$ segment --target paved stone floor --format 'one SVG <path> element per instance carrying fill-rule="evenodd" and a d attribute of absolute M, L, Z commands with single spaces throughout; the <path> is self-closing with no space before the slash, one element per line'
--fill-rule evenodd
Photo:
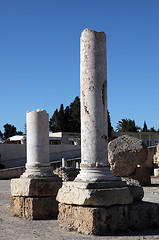
<path fill-rule="evenodd" d="M 11 217 L 9 212 L 10 202 L 9 198 L 10 198 L 10 180 L 0 180 L 0 240 L 35 240 L 33 239 L 40 240 L 52 239 L 55 240 L 102 240 L 133 240 L 148 239 L 150 240 L 155 239 L 159 240 L 159 229 L 154 229 L 137 232 L 133 232 L 131 231 L 121 235 L 99 236 L 84 236 L 80 234 L 73 232 L 68 232 L 62 229 L 60 229 L 56 220 L 31 221 L 23 220 L 15 217 Z M 159 203 L 159 178 L 152 178 L 152 187 L 144 187 L 145 196 L 144 201 L 156 202 Z"/>

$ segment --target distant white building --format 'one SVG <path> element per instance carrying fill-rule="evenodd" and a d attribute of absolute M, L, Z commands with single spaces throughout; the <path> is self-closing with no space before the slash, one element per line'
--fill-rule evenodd
<path fill-rule="evenodd" d="M 49 133 L 49 144 L 52 145 L 63 144 L 61 145 L 65 144 L 78 145 L 80 145 L 81 141 L 80 133 L 64 132 L 57 132 L 53 133 Z"/>
<path fill-rule="evenodd" d="M 49 144 L 52 145 L 61 145 L 65 144 L 74 145 L 80 145 L 81 142 L 80 133 L 62 132 L 57 132 L 55 133 L 49 133 Z M 5 140 L 2 140 L 4 144 L 25 144 L 26 142 L 26 136 L 20 135 L 16 135 L 9 138 L 4 141 Z"/>
<path fill-rule="evenodd" d="M 26 137 L 22 135 L 16 135 L 14 136 L 13 136 L 9 138 L 4 141 L 5 144 L 25 144 L 26 142 Z"/>
<path fill-rule="evenodd" d="M 0 137 L 0 144 L 3 143 L 4 140 Z"/>

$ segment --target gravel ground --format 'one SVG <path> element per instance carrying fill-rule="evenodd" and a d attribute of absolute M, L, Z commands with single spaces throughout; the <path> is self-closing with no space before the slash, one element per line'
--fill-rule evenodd
<path fill-rule="evenodd" d="M 129 232 L 121 235 L 97 236 L 86 236 L 72 232 L 68 232 L 62 229 L 58 226 L 57 220 L 29 221 L 10 216 L 9 208 L 10 206 L 10 180 L 0 180 L 0 240 L 35 240 L 33 239 L 40 240 L 52 239 L 55 240 L 102 240 L 132 240 L 148 239 L 150 240 L 155 239 L 159 240 L 159 229 L 148 230 L 137 232 Z M 145 196 L 143 201 L 155 202 L 159 203 L 159 178 L 152 178 L 152 187 L 144 187 Z"/>

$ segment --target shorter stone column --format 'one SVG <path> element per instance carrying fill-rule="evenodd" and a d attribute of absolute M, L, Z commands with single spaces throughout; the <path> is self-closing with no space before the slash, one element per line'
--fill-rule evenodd
<path fill-rule="evenodd" d="M 20 178 L 11 180 L 11 215 L 29 219 L 44 219 L 53 218 L 57 217 L 58 209 L 56 198 L 57 193 L 61 185 L 59 178 L 55 175 L 53 173 L 50 166 L 49 161 L 49 117 L 45 110 L 40 110 L 27 112 L 27 156 L 26 171 L 22 174 Z"/>

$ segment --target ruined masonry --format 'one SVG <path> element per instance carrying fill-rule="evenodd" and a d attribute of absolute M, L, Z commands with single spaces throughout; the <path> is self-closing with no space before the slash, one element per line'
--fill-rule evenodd
<path fill-rule="evenodd" d="M 82 32 L 81 39 L 81 46 L 80 61 L 81 67 L 80 71 L 81 91 L 81 171 L 73 182 L 63 182 L 62 188 L 58 191 L 57 198 L 59 202 L 59 210 L 58 221 L 60 226 L 68 230 L 73 230 L 85 234 L 103 235 L 127 230 L 128 229 L 139 229 L 159 226 L 159 204 L 148 203 L 140 201 L 143 196 L 141 191 L 141 197 L 134 196 L 133 189 L 130 191 L 125 181 L 121 181 L 121 177 L 116 177 L 111 173 L 108 159 L 107 104 L 107 74 L 106 51 L 106 37 L 104 32 L 97 32 L 90 29 L 86 29 Z"/>
<path fill-rule="evenodd" d="M 81 39 L 81 68 L 80 72 L 81 88 L 81 169 L 74 181 L 64 182 L 61 188 L 61 183 L 58 177 L 52 173 L 49 163 L 49 117 L 45 110 L 39 110 L 31 112 L 27 112 L 27 159 L 26 170 L 20 178 L 11 180 L 11 215 L 29 219 L 43 219 L 56 218 L 58 213 L 58 221 L 60 226 L 69 230 L 73 230 L 85 234 L 103 235 L 122 231 L 155 227 L 159 227 L 159 204 L 148 202 L 142 202 L 143 193 L 136 183 L 137 188 L 133 189 L 134 182 L 127 181 L 129 185 L 119 177 L 114 176 L 110 170 L 108 159 L 107 104 L 107 74 L 106 51 L 106 37 L 104 32 L 97 32 L 90 29 L 86 29 L 82 32 Z M 134 193 L 138 187 L 139 194 Z"/>
<path fill-rule="evenodd" d="M 49 126 L 48 128 L 49 121 L 49 117 L 45 110 L 38 109 L 37 111 L 27 112 L 27 156 L 26 171 L 22 174 L 20 178 L 11 180 L 11 215 L 29 219 L 41 219 L 56 218 L 58 211 L 58 205 L 56 200 L 56 196 L 58 191 L 61 186 L 61 183 L 58 177 L 52 173 L 49 163 Z"/>
<path fill-rule="evenodd" d="M 158 143 L 156 147 L 156 152 L 154 156 L 154 162 L 156 165 L 157 167 L 158 165 L 158 167 L 154 169 L 154 176 L 157 177 L 159 176 L 159 143 Z"/>
<path fill-rule="evenodd" d="M 87 212 L 86 219 L 93 219 L 95 215 L 91 207 L 96 207 L 99 213 L 101 208 L 116 205 L 132 204 L 133 200 L 125 181 L 121 181 L 120 177 L 116 177 L 111 173 L 108 161 L 108 143 L 107 120 L 107 74 L 106 51 L 106 37 L 104 32 L 97 32 L 90 29 L 86 29 L 82 32 L 81 39 L 81 67 L 80 71 L 81 87 L 81 170 L 75 181 L 63 183 L 62 188 L 58 191 L 57 199 L 59 202 L 59 214 L 58 219 L 60 226 L 79 231 L 82 229 L 83 233 L 91 234 L 98 227 L 100 228 L 100 221 L 96 221 L 92 220 L 92 226 L 85 231 L 85 226 L 86 223 L 84 218 L 83 220 L 84 212 Z M 74 219 L 76 214 L 76 222 Z M 100 234 L 100 232 L 96 232 L 96 234 Z"/>

